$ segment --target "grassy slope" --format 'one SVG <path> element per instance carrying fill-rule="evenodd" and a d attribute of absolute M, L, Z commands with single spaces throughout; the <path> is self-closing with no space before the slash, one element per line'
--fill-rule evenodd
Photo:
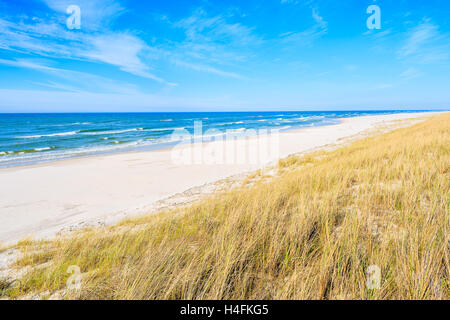
<path fill-rule="evenodd" d="M 18 263 L 22 266 L 52 262 L 29 273 L 22 281 L 22 285 L 7 292 L 12 297 L 27 293 L 48 290 L 52 292 L 64 288 L 68 275 L 66 271 L 69 265 L 79 265 L 83 273 L 83 291 L 72 293 L 71 298 L 130 299 L 395 299 L 448 299 L 450 295 L 449 231 L 450 223 L 450 114 L 445 114 L 414 126 L 357 142 L 348 147 L 307 158 L 291 158 L 280 163 L 281 176 L 269 181 L 262 180 L 253 185 L 205 200 L 190 208 L 129 221 L 105 230 L 92 230 L 70 238 L 47 243 L 22 245 L 23 250 L 46 249 L 40 253 L 28 255 Z M 381 268 L 381 289 L 371 291 L 366 285 L 368 267 L 375 264 Z"/>

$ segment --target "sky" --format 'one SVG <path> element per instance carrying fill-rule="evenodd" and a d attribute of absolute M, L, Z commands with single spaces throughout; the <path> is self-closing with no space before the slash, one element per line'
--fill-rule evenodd
<path fill-rule="evenodd" d="M 446 0 L 228 0 L 147 0 L 0 0 L 0 112 L 159 112 L 184 111 L 354 110 L 423 109 L 429 110 L 450 109 L 450 1 Z"/>

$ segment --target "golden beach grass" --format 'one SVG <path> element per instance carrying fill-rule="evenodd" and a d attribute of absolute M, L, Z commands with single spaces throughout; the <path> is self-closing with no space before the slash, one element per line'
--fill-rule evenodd
<path fill-rule="evenodd" d="M 65 291 L 65 298 L 84 299 L 448 299 L 450 295 L 450 114 L 446 113 L 410 127 L 360 141 L 334 151 L 317 153 L 303 158 L 293 157 L 279 162 L 279 176 L 269 179 L 261 179 L 251 185 L 206 199 L 187 209 L 180 209 L 124 222 L 119 225 L 102 229 L 92 229 L 73 236 L 48 242 L 26 243 L 19 246 L 25 255 L 18 263 L 19 267 L 34 266 L 17 287 L 3 290 L 4 294 L 12 298 L 34 293 L 47 292 L 48 296 L 65 288 L 68 277 L 67 268 L 72 265 L 80 266 L 82 274 L 82 289 Z M 379 288 L 367 286 L 369 279 L 376 285 L 376 268 L 381 271 Z"/>

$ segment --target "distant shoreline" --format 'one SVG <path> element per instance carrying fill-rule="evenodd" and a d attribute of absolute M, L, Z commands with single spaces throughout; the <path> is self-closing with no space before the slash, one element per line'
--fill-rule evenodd
<path fill-rule="evenodd" d="M 424 110 L 412 112 L 404 110 L 392 110 L 370 111 L 296 111 L 284 112 L 280 111 L 260 112 L 192 112 L 164 113 L 58 113 L 0 114 L 0 125 L 3 119 L 4 128 L 11 122 L 23 123 L 22 117 L 31 117 L 26 122 L 16 128 L 17 133 L 0 130 L 0 169 L 21 166 L 27 166 L 64 160 L 134 152 L 165 150 L 181 143 L 189 143 L 189 141 L 171 141 L 170 134 L 178 129 L 192 130 L 195 121 L 212 119 L 211 123 L 205 121 L 204 130 L 211 129 L 220 129 L 224 136 L 228 130 L 248 130 L 265 128 L 269 130 L 294 131 L 309 127 L 333 125 L 343 119 L 368 115 L 387 114 L 427 113 L 434 111 Z M 95 115 L 101 115 L 100 119 L 115 115 L 120 115 L 118 119 L 128 120 L 124 115 L 138 116 L 125 127 L 120 127 L 120 123 L 107 127 L 101 123 L 96 123 Z M 154 120 L 147 122 L 138 122 L 141 115 L 157 115 Z M 307 120 L 318 116 L 322 117 L 321 121 L 313 121 Z M 27 130 L 26 124 L 33 128 L 26 133 L 20 130 Z M 181 115 L 192 119 L 176 119 Z M 229 120 L 231 125 L 227 126 L 223 122 Z M 299 116 L 301 120 L 295 122 L 295 116 Z M 42 122 L 35 120 L 43 117 Z M 242 121 L 237 121 L 242 114 Z M 77 115 L 73 119 L 70 115 Z M 89 138 L 97 138 L 95 141 Z M 264 120 L 254 120 L 260 118 Z M 260 123 L 256 121 L 265 121 Z"/>

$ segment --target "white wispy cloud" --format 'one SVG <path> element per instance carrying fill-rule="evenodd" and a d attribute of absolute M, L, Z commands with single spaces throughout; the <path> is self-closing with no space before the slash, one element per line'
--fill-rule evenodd
<path fill-rule="evenodd" d="M 318 12 L 314 7 L 312 10 L 312 17 L 315 22 L 313 26 L 303 31 L 297 32 L 287 32 L 280 35 L 284 42 L 294 43 L 297 45 L 302 45 L 306 46 L 310 45 L 315 41 L 325 35 L 328 31 L 328 24 Z"/>
<path fill-rule="evenodd" d="M 374 89 L 388 89 L 404 85 L 410 81 L 411 80 L 421 77 L 423 74 L 421 71 L 414 67 L 408 67 L 402 72 L 397 76 L 392 78 L 392 82 L 379 84 L 374 87 Z"/>
<path fill-rule="evenodd" d="M 240 23 L 232 23 L 227 21 L 228 16 L 220 15 L 210 17 L 203 9 L 197 9 L 192 15 L 173 23 L 173 26 L 184 29 L 187 41 L 200 42 L 212 42 L 220 41 L 220 42 L 235 46 L 241 46 L 258 43 L 262 40 L 253 33 L 253 29 Z"/>
<path fill-rule="evenodd" d="M 252 57 L 254 49 L 263 43 L 263 39 L 256 35 L 254 29 L 238 22 L 228 21 L 234 17 L 232 14 L 211 16 L 206 13 L 203 9 L 197 9 L 190 16 L 174 22 L 167 21 L 174 28 L 182 30 L 186 37 L 180 42 L 170 44 L 165 48 L 175 65 L 192 69 L 198 71 L 210 73 L 225 77 L 240 78 L 244 77 L 235 72 L 224 70 L 235 67 L 235 64 L 244 62 Z"/>
<path fill-rule="evenodd" d="M 393 30 L 392 28 L 388 28 L 381 31 L 377 30 L 378 29 L 368 30 L 363 33 L 363 35 L 372 37 L 372 39 L 377 40 L 383 41 L 389 39 L 389 37 L 393 35 Z"/>
<path fill-rule="evenodd" d="M 45 73 L 69 82 L 74 85 L 65 84 L 61 83 L 57 84 L 53 81 L 44 82 L 40 82 L 39 85 L 75 92 L 87 91 L 98 92 L 114 92 L 126 94 L 133 94 L 138 92 L 136 87 L 127 83 L 118 82 L 101 76 L 89 73 L 54 67 L 51 65 L 51 61 L 44 59 L 15 59 L 11 60 L 5 59 L 0 59 L 0 65 L 4 65 L 12 67 L 23 68 L 29 69 Z M 85 86 L 89 83 L 89 87 Z"/>
<path fill-rule="evenodd" d="M 150 68 L 143 62 L 139 56 L 140 54 L 149 49 L 149 48 L 145 42 L 135 36 L 124 33 L 108 33 L 110 34 L 105 34 L 88 37 L 84 46 L 77 49 L 75 54 L 81 57 L 105 63 L 119 67 L 121 70 L 132 74 L 164 83 L 165 80 L 149 72 Z"/>
<path fill-rule="evenodd" d="M 112 65 L 117 67 L 122 71 L 153 80 L 165 84 L 172 84 L 151 72 L 151 67 L 141 58 L 153 49 L 138 37 L 128 32 L 121 32 L 108 29 L 106 21 L 110 21 L 124 10 L 114 0 L 89 1 L 85 0 L 79 2 L 82 7 L 82 17 L 86 16 L 90 18 L 82 18 L 82 28 L 78 31 L 68 30 L 61 18 L 66 19 L 66 15 L 54 14 L 44 21 L 37 18 L 13 20 L 0 19 L 0 48 L 50 58 L 58 58 L 83 60 Z M 64 12 L 70 1 L 60 0 L 43 0 L 50 8 L 59 12 Z M 97 30 L 97 22 L 103 26 Z"/>
<path fill-rule="evenodd" d="M 253 29 L 242 24 L 229 22 L 230 14 L 211 16 L 201 9 L 197 9 L 191 16 L 171 23 L 172 27 L 182 29 L 186 38 L 180 42 L 169 42 L 157 49 L 152 47 L 131 32 L 114 31 L 109 27 L 114 18 L 127 11 L 115 0 L 101 0 L 97 1 L 83 0 L 75 2 L 82 9 L 81 30 L 74 31 L 66 29 L 65 20 L 67 16 L 65 10 L 73 2 L 66 0 L 42 0 L 54 12 L 43 20 L 38 18 L 5 19 L 0 16 L 0 48 L 43 57 L 49 59 L 66 59 L 81 60 L 112 65 L 127 73 L 153 80 L 172 87 L 178 85 L 156 75 L 148 60 L 166 59 L 174 65 L 224 77 L 244 78 L 237 73 L 226 69 L 233 68 L 233 64 L 247 60 L 251 47 L 261 43 L 261 39 L 254 34 Z M 30 67 L 23 63 L 15 65 L 19 67 Z M 43 65 L 39 70 L 50 72 Z"/>
<path fill-rule="evenodd" d="M 397 53 L 400 59 L 408 59 L 418 63 L 429 63 L 448 59 L 448 51 L 449 47 L 448 42 L 448 37 L 446 37 L 439 32 L 439 27 L 428 20 L 426 20 L 409 31 L 406 39 L 403 45 Z"/>
<path fill-rule="evenodd" d="M 419 70 L 413 67 L 409 67 L 411 68 L 408 68 L 400 74 L 400 78 L 405 80 L 409 80 L 420 77 L 422 74 Z"/>
<path fill-rule="evenodd" d="M 413 29 L 405 44 L 402 48 L 399 53 L 404 56 L 410 55 L 418 52 L 422 47 L 438 36 L 438 27 L 430 23 L 426 22 L 421 24 Z"/>
<path fill-rule="evenodd" d="M 57 90 L 58 91 L 76 93 L 82 93 L 86 92 L 82 90 L 78 87 L 76 87 L 71 85 L 63 84 L 59 82 L 50 81 L 42 82 L 38 82 L 32 81 L 31 83 L 40 87 L 43 87 Z"/>
<path fill-rule="evenodd" d="M 204 65 L 200 64 L 190 63 L 178 60 L 173 60 L 173 63 L 178 66 L 184 67 L 199 71 L 215 74 L 221 76 L 234 78 L 238 79 L 242 79 L 244 77 L 236 73 L 223 71 L 216 68 L 208 65 Z"/>

